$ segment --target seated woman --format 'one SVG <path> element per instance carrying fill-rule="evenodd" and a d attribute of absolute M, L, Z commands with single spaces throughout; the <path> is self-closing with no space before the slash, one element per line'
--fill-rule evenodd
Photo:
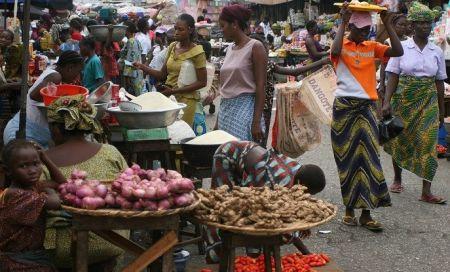
<path fill-rule="evenodd" d="M 94 117 L 96 113 L 96 108 L 86 102 L 82 95 L 66 97 L 61 97 L 49 106 L 47 112 L 51 134 L 56 146 L 46 151 L 46 155 L 55 163 L 66 178 L 70 177 L 71 172 L 75 169 L 87 171 L 89 178 L 104 181 L 111 181 L 128 166 L 126 161 L 116 148 L 110 145 L 90 142 L 85 139 L 85 134 L 98 134 L 103 133 L 100 124 Z M 71 267 L 72 257 L 70 252 L 71 244 L 71 238 L 70 221 L 63 213 L 48 217 L 45 248 L 53 250 L 53 259 L 59 270 Z M 96 265 L 93 271 L 108 271 L 115 263 L 115 258 L 122 254 L 122 250 L 108 243 L 94 234 L 89 233 L 89 249 L 88 253 L 90 265 Z M 45 180 L 49 180 L 48 171 L 44 171 Z"/>
<path fill-rule="evenodd" d="M 47 119 L 45 115 L 37 106 L 44 100 L 39 91 L 50 83 L 57 84 L 63 83 L 68 84 L 74 83 L 82 71 L 84 62 L 82 57 L 74 51 L 64 51 L 59 58 L 55 68 L 47 68 L 38 78 L 31 88 L 29 89 L 27 97 L 26 120 L 26 135 L 28 140 L 31 140 L 39 144 L 44 148 L 48 148 L 51 137 L 48 127 Z M 17 113 L 8 123 L 3 133 L 4 145 L 16 138 L 16 132 L 19 128 L 19 119 L 20 113 Z"/>
<path fill-rule="evenodd" d="M 300 184 L 308 188 L 306 192 L 313 195 L 322 191 L 326 184 L 325 176 L 321 168 L 315 165 L 302 165 L 295 160 L 286 156 L 265 149 L 256 143 L 247 141 L 232 141 L 222 145 L 216 150 L 213 163 L 211 188 L 216 188 L 223 185 L 236 186 L 251 186 L 256 187 L 276 185 L 275 184 L 287 187 L 291 187 L 296 184 Z M 216 250 L 220 237 L 212 228 L 210 234 L 213 237 L 205 239 L 215 243 L 207 249 L 207 262 L 217 262 L 217 255 Z M 293 237 L 292 242 L 302 254 L 311 254 L 299 237 Z M 259 256 L 259 249 L 247 248 L 247 254 L 254 256 Z M 301 238 L 308 236 L 311 232 L 303 231 Z M 290 235 L 284 238 L 291 239 Z"/>

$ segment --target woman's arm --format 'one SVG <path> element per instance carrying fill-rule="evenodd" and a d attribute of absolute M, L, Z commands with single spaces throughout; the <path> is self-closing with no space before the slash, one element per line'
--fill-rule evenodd
<path fill-rule="evenodd" d="M 253 141 L 257 142 L 261 142 L 263 139 L 263 134 L 261 126 L 261 119 L 264 106 L 265 98 L 265 89 L 267 78 L 267 71 L 268 57 L 265 48 L 263 44 L 258 42 L 252 49 L 252 56 L 253 70 L 254 76 L 256 83 L 256 93 L 254 109 L 253 115 L 252 132 Z"/>
<path fill-rule="evenodd" d="M 382 109 L 382 113 L 383 117 L 386 117 L 392 115 L 391 104 L 390 104 L 392 96 L 396 89 L 398 85 L 399 77 L 399 75 L 394 73 L 389 73 L 388 83 L 387 84 L 386 89 L 383 106 Z"/>
<path fill-rule="evenodd" d="M 277 65 L 275 68 L 274 72 L 279 74 L 286 75 L 294 76 L 298 76 L 311 70 L 324 65 L 329 64 L 331 63 L 329 58 L 325 58 L 321 60 L 320 60 L 308 65 L 294 69 L 282 67 Z"/>
<path fill-rule="evenodd" d="M 132 64 L 134 67 L 143 71 L 144 73 L 149 75 L 153 77 L 157 80 L 160 81 L 164 81 L 167 77 L 167 68 L 166 64 L 164 64 L 161 70 L 157 70 L 150 68 L 144 64 L 136 62 Z"/>
<path fill-rule="evenodd" d="M 379 95 L 382 102 L 384 99 L 386 89 L 385 76 L 385 74 L 386 64 L 382 62 L 380 68 L 380 86 L 378 92 Z"/>
<path fill-rule="evenodd" d="M 332 45 L 331 50 L 331 56 L 336 58 L 340 56 L 342 50 L 343 40 L 345 33 L 346 26 L 347 26 L 351 16 L 351 12 L 348 8 L 348 4 L 344 4 L 342 7 L 340 14 L 341 14 L 342 22 L 339 27 Z"/>
<path fill-rule="evenodd" d="M 34 89 L 31 93 L 30 96 L 30 98 L 36 101 L 41 102 L 43 101 L 43 99 L 40 93 L 40 90 L 45 87 L 47 87 L 47 84 L 51 82 L 52 83 L 56 84 L 60 84 L 62 79 L 61 80 L 61 75 L 58 73 L 51 73 L 37 86 Z"/>
<path fill-rule="evenodd" d="M 171 89 L 167 88 L 163 91 L 162 92 L 164 95 L 169 96 L 174 94 L 189 93 L 200 89 L 205 87 L 207 84 L 207 72 L 206 67 L 197 69 L 196 70 L 197 81 L 192 84 L 176 89 Z"/>
<path fill-rule="evenodd" d="M 393 14 L 387 12 L 383 12 L 382 11 L 381 16 L 382 21 L 385 26 L 390 38 L 391 43 L 391 47 L 386 50 L 385 55 L 387 57 L 398 57 L 403 55 L 403 48 L 400 40 L 396 33 L 396 32 L 392 24 Z"/>
<path fill-rule="evenodd" d="M 439 117 L 440 125 L 441 127 L 444 122 L 445 112 L 444 98 L 445 94 L 445 88 L 444 81 L 442 80 L 436 80 L 436 85 L 438 97 L 439 113 Z"/>
<path fill-rule="evenodd" d="M 42 162 L 47 168 L 49 172 L 51 180 L 59 184 L 65 183 L 67 180 L 64 175 L 63 175 L 59 169 L 43 150 L 39 148 L 38 151 Z"/>

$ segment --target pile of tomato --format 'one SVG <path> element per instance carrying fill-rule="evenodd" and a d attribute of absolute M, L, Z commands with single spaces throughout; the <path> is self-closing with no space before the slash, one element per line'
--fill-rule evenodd
<path fill-rule="evenodd" d="M 317 254 L 303 255 L 299 253 L 294 253 L 282 257 L 282 272 L 310 272 L 314 271 L 311 267 L 317 267 L 326 265 L 330 260 L 328 256 L 324 254 Z M 235 259 L 235 272 L 265 272 L 264 256 L 260 255 L 257 259 L 245 256 L 240 256 Z M 272 257 L 271 261 L 272 265 L 272 270 L 274 270 L 274 260 Z"/>

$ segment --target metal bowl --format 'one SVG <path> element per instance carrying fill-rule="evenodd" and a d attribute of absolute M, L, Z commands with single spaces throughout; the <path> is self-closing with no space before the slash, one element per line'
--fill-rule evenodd
<path fill-rule="evenodd" d="M 89 27 L 90 32 L 97 41 L 104 42 L 106 41 L 109 34 L 109 32 L 108 25 L 93 25 Z M 127 30 L 127 26 L 119 25 L 115 25 L 113 26 L 112 37 L 112 41 L 116 42 L 120 42 L 125 36 Z"/>
<path fill-rule="evenodd" d="M 95 117 L 97 120 L 101 120 L 104 116 L 108 107 L 109 103 L 98 103 L 93 105 L 97 108 L 97 113 Z"/>
<path fill-rule="evenodd" d="M 112 91 L 111 91 L 113 83 L 111 81 L 107 81 L 109 82 L 106 82 L 101 85 L 88 96 L 87 101 L 92 104 L 101 103 L 109 103 L 111 100 L 112 95 Z"/>
<path fill-rule="evenodd" d="M 129 101 L 123 101 L 119 103 L 119 107 L 121 111 L 131 112 L 135 112 L 140 111 L 142 110 L 142 106 L 136 103 Z"/>
<path fill-rule="evenodd" d="M 178 103 L 179 107 L 178 108 L 166 111 L 147 111 L 131 112 L 121 111 L 119 107 L 108 108 L 107 112 L 114 115 L 120 125 L 125 128 L 132 129 L 147 129 L 165 127 L 169 126 L 175 122 L 179 114 L 180 110 L 186 107 L 186 104 Z"/>

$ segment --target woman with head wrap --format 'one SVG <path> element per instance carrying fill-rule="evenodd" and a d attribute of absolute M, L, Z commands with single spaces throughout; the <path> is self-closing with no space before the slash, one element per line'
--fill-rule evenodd
<path fill-rule="evenodd" d="M 45 115 L 37 106 L 44 100 L 40 93 L 40 90 L 50 84 L 69 84 L 73 83 L 78 79 L 84 64 L 83 59 L 77 52 L 71 51 L 66 51 L 61 54 L 55 67 L 49 67 L 41 74 L 29 90 L 27 95 L 26 112 L 26 133 L 27 139 L 35 141 L 45 148 L 47 148 L 51 139 L 50 132 L 48 128 L 47 119 Z M 16 138 L 16 132 L 19 128 L 19 112 L 8 122 L 3 135 L 5 144 L 11 140 Z"/>
<path fill-rule="evenodd" d="M 391 39 L 392 47 L 376 42 L 367 40 L 371 29 L 372 21 L 370 13 L 366 12 L 350 12 L 348 5 L 344 5 L 341 12 L 343 22 L 339 27 L 331 49 L 331 58 L 336 70 L 337 82 L 336 97 L 333 108 L 333 116 L 331 136 L 333 149 L 341 184 L 341 191 L 346 209 L 343 223 L 350 226 L 356 226 L 358 222 L 355 215 L 355 209 L 363 209 L 358 223 L 372 231 L 381 231 L 383 226 L 371 217 L 370 209 L 389 206 L 391 202 L 380 161 L 378 147 L 378 130 L 374 112 L 374 106 L 377 99 L 375 60 L 384 58 L 401 56 L 403 52 L 402 45 L 392 25 L 392 14 L 386 13 L 380 14 Z M 351 32 L 345 39 L 344 34 L 347 25 Z"/>
<path fill-rule="evenodd" d="M 438 164 L 436 147 L 437 143 L 437 132 L 444 119 L 444 81 L 447 77 L 444 54 L 442 50 L 428 39 L 432 29 L 431 26 L 436 14 L 426 6 L 415 1 L 409 10 L 408 19 L 412 22 L 414 30 L 414 36 L 403 43 L 404 55 L 400 57 L 391 58 L 385 70 L 390 73 L 382 112 L 386 117 L 392 114 L 400 118 L 405 123 L 405 128 L 401 134 L 384 145 L 385 151 L 392 155 L 395 175 L 394 182 L 390 188 L 391 192 L 399 193 L 403 191 L 401 172 L 404 168 L 423 179 L 422 195 L 420 200 L 430 203 L 441 204 L 447 202 L 441 197 L 436 196 L 431 193 L 431 182 L 435 175 Z"/>
<path fill-rule="evenodd" d="M 251 14 L 251 11 L 241 5 L 235 4 L 223 8 L 219 18 L 225 39 L 234 41 L 234 44 L 228 48 L 224 61 L 220 71 L 220 92 L 222 97 L 219 110 L 217 125 L 218 129 L 226 131 L 241 140 L 252 141 L 261 143 L 264 138 L 263 127 L 264 127 L 262 117 L 265 98 L 265 87 L 267 75 L 267 67 L 268 59 L 265 47 L 260 41 L 250 38 L 245 34 Z"/>
<path fill-rule="evenodd" d="M 54 163 L 65 177 L 69 178 L 74 169 L 86 171 L 90 178 L 104 182 L 110 182 L 121 172 L 126 169 L 127 165 L 126 161 L 117 149 L 110 145 L 91 142 L 86 140 L 85 135 L 90 134 L 102 134 L 102 129 L 95 117 L 97 109 L 85 101 L 85 96 L 79 95 L 59 98 L 48 107 L 47 113 L 50 131 L 56 146 L 49 149 L 45 153 Z M 52 260 L 59 269 L 66 269 L 72 266 L 70 221 L 63 213 L 57 213 L 49 216 L 47 222 L 46 240 L 44 246 L 53 253 Z M 95 271 L 113 271 L 104 267 L 114 267 L 116 257 L 124 252 L 91 233 L 89 233 L 89 247 L 88 251 L 90 270 Z M 43 179 L 50 180 L 49 172 L 44 168 Z"/>

